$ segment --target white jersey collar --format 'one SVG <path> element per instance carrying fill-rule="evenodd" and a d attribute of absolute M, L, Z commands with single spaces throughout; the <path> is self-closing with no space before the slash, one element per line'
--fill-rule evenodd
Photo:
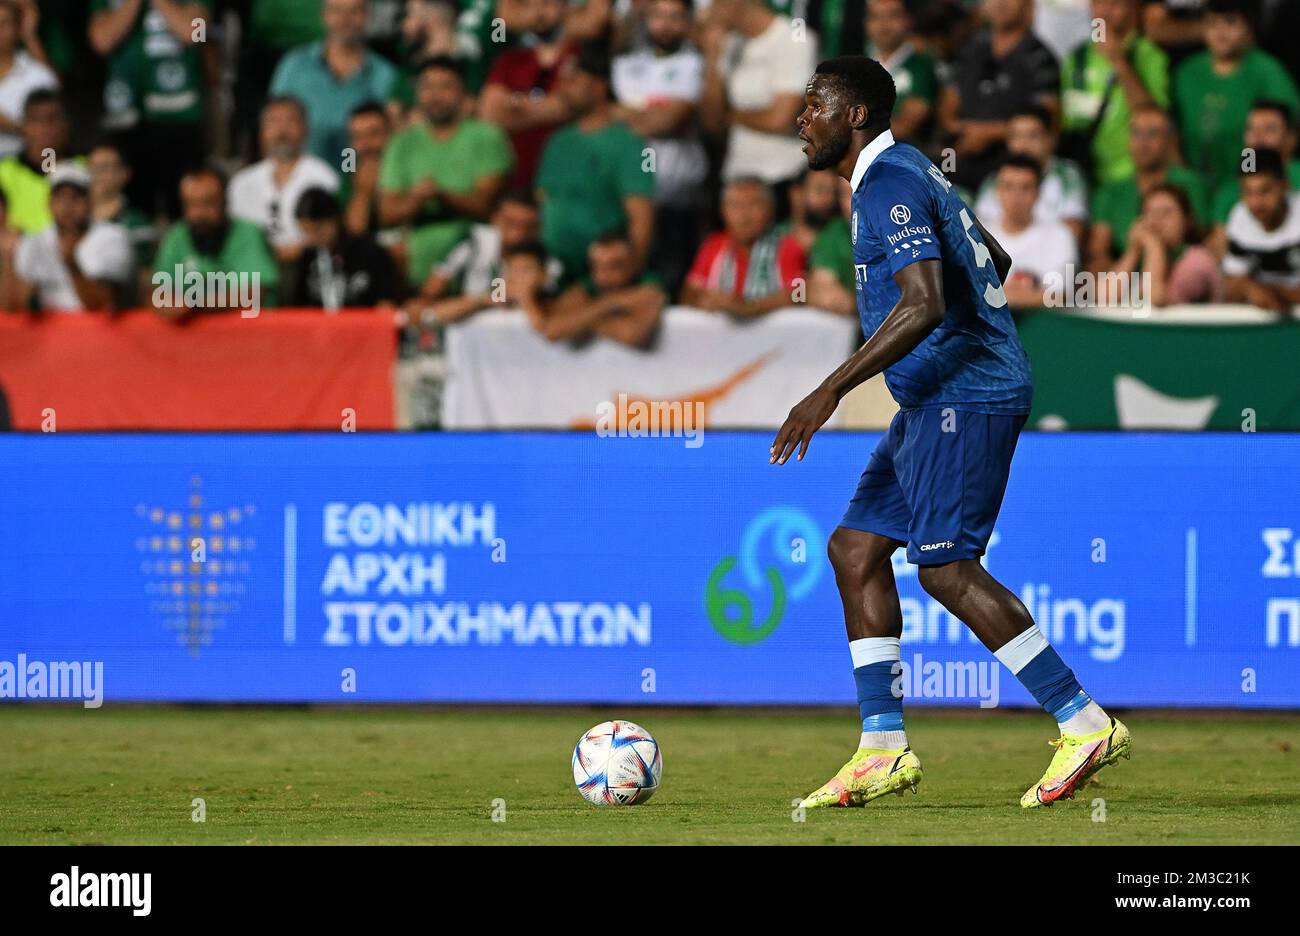
<path fill-rule="evenodd" d="M 860 153 L 856 163 L 850 180 L 853 191 L 856 192 L 871 164 L 884 150 L 896 144 L 891 131 L 887 129 L 871 141 Z"/>

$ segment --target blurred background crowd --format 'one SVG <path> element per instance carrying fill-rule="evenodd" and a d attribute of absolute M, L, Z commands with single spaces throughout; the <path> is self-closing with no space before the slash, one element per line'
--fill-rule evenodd
<path fill-rule="evenodd" d="M 660 310 L 672 301 L 746 318 L 802 302 L 834 314 L 855 315 L 847 185 L 830 172 L 808 172 L 795 126 L 807 80 L 820 58 L 865 52 L 886 65 L 899 89 L 892 133 L 926 150 L 1016 261 L 1006 290 L 1013 308 L 1042 307 L 1052 273 L 1071 281 L 1076 271 L 1149 273 L 1154 304 L 1238 302 L 1283 312 L 1300 298 L 1300 165 L 1297 156 L 1300 3 L 1270 0 L 428 0 L 0 0 L 0 308 L 75 311 L 151 306 L 167 317 L 193 314 L 176 295 L 160 300 L 153 274 L 189 271 L 259 274 L 263 306 L 403 308 L 410 341 L 428 348 L 444 325 L 504 301 L 524 308 L 540 332 L 559 341 L 595 334 L 638 346 L 652 341 Z"/>

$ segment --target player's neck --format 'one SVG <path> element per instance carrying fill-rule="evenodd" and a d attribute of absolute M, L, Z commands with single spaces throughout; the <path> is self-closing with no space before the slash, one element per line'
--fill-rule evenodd
<path fill-rule="evenodd" d="M 841 161 L 836 165 L 835 170 L 840 177 L 851 182 L 854 171 L 862 152 L 878 137 L 885 131 L 874 131 L 870 132 L 858 131 L 853 131 L 850 145 Z"/>

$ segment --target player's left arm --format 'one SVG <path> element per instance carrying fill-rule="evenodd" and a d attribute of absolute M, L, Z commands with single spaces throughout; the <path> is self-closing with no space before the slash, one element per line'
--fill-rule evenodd
<path fill-rule="evenodd" d="M 808 449 L 812 437 L 833 414 L 840 401 L 849 391 L 899 361 L 913 350 L 944 320 L 944 309 L 941 259 L 923 259 L 903 267 L 893 276 L 901 291 L 900 299 L 870 339 L 824 380 L 820 386 L 793 408 L 778 433 L 770 451 L 770 463 L 783 464 L 798 449 L 797 459 L 801 461 Z"/>

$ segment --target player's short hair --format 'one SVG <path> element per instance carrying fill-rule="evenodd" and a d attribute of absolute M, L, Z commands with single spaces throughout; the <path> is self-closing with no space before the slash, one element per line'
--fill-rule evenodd
<path fill-rule="evenodd" d="M 1280 180 L 1285 184 L 1289 182 L 1284 160 L 1276 149 L 1262 148 L 1254 151 L 1254 166 L 1250 168 L 1244 159 L 1240 174 L 1244 177 L 1248 177 L 1252 175 L 1268 175 Z"/>
<path fill-rule="evenodd" d="M 869 131 L 882 131 L 889 128 L 891 115 L 896 102 L 897 94 L 893 78 L 880 62 L 865 56 L 847 55 L 826 60 L 818 64 L 815 73 L 829 81 L 839 93 L 846 95 L 850 103 L 865 105 L 868 110 L 868 122 L 862 129 Z"/>
<path fill-rule="evenodd" d="M 1033 176 L 1036 184 L 1041 184 L 1043 171 L 1038 162 L 1027 154 L 1013 153 L 1006 156 L 999 165 L 998 172 L 1008 168 L 1021 169 L 1030 172 Z"/>
<path fill-rule="evenodd" d="M 548 255 L 544 246 L 537 240 L 523 242 L 506 248 L 502 252 L 503 260 L 524 256 L 533 258 L 540 265 L 544 267 L 548 259 Z"/>
<path fill-rule="evenodd" d="M 1291 107 L 1287 102 L 1274 98 L 1265 98 L 1253 101 L 1249 108 L 1249 112 L 1262 111 L 1274 112 L 1281 116 L 1288 130 L 1294 130 L 1296 126 L 1295 115 Z"/>
<path fill-rule="evenodd" d="M 294 210 L 295 217 L 300 220 L 317 221 L 335 220 L 341 217 L 341 209 L 335 196 L 327 190 L 321 187 L 312 187 L 303 192 L 296 204 Z"/>

